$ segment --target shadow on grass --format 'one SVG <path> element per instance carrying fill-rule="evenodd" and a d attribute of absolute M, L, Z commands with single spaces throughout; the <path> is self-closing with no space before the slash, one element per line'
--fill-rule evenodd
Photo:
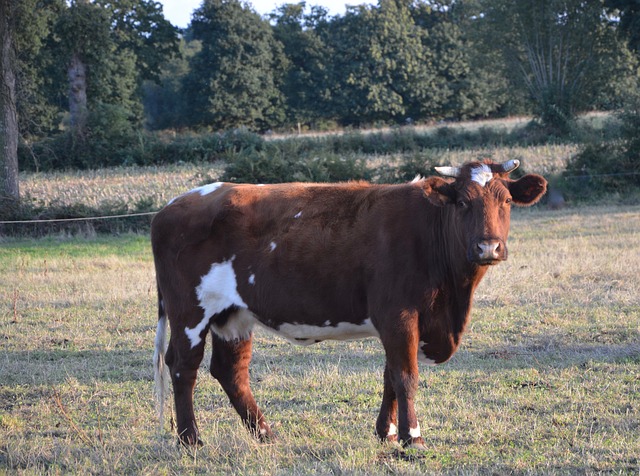
<path fill-rule="evenodd" d="M 153 381 L 152 355 L 153 350 L 151 345 L 141 351 L 128 348 L 108 350 L 76 350 L 63 347 L 69 343 L 63 341 L 55 343 L 58 348 L 26 351 L 0 351 L 0 381 L 4 385 L 56 384 L 65 382 L 72 378 L 82 381 L 93 381 L 115 383 L 134 381 Z M 495 371 L 496 366 L 511 369 L 537 367 L 567 368 L 593 361 L 598 362 L 640 364 L 640 341 L 634 340 L 621 344 L 597 343 L 573 343 L 565 345 L 559 339 L 552 339 L 544 345 L 538 343 L 529 345 L 507 345 L 491 348 L 461 349 L 449 362 L 436 367 L 440 371 L 454 370 Z M 307 366 L 292 362 L 286 349 L 278 349 L 272 354 L 263 348 L 253 354 L 252 377 L 259 382 L 262 376 L 271 373 L 274 367 L 292 376 L 307 374 L 310 370 Z M 374 371 L 370 357 L 363 366 L 363 358 L 355 355 L 349 349 L 334 345 L 331 349 L 330 359 L 318 358 L 324 354 L 313 351 L 309 359 L 303 357 L 301 361 L 309 361 L 311 367 L 322 368 L 330 362 L 335 363 L 351 373 Z M 291 352 L 297 355 L 306 353 L 304 349 L 292 347 Z M 380 349 L 380 371 L 384 366 L 383 353 Z M 205 355 L 202 366 L 208 365 L 208 359 Z"/>

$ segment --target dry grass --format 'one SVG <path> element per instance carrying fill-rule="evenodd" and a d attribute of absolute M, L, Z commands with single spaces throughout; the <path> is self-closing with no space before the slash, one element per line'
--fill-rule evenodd
<path fill-rule="evenodd" d="M 217 179 L 223 172 L 223 163 L 203 164 L 182 163 L 170 166 L 157 167 L 153 166 L 143 167 L 135 166 L 87 171 L 24 173 L 20 176 L 21 191 L 27 196 L 44 205 L 71 205 L 80 203 L 93 207 L 99 207 L 105 203 L 116 201 L 123 201 L 127 203 L 134 203 L 142 199 L 152 199 L 157 206 L 161 206 L 176 196 L 199 185 L 204 181 Z"/>
<path fill-rule="evenodd" d="M 217 180 L 223 174 L 224 162 L 199 164 L 186 163 L 160 167 L 124 167 L 91 171 L 23 173 L 20 177 L 21 190 L 24 194 L 42 205 L 72 205 L 80 203 L 97 209 L 106 204 L 117 202 L 133 204 L 141 200 L 150 200 L 158 209 L 172 198 L 205 182 Z M 524 171 L 549 175 L 563 171 L 569 158 L 576 153 L 578 146 L 569 144 L 526 147 L 479 148 L 458 151 L 444 150 L 425 152 L 436 155 L 442 163 L 458 164 L 471 160 L 490 158 L 496 161 L 505 161 L 511 159 L 520 159 Z M 365 156 L 371 167 L 379 167 L 385 164 L 398 163 L 402 156 Z"/>
<path fill-rule="evenodd" d="M 47 474 L 77 473 L 204 474 L 558 474 L 638 474 L 640 449 L 640 207 L 584 208 L 563 211 L 521 210 L 513 217 L 509 261 L 491 270 L 478 291 L 472 321 L 460 351 L 447 365 L 423 369 L 417 409 L 429 451 L 414 461 L 396 458 L 392 449 L 378 444 L 372 434 L 382 389 L 383 357 L 379 343 L 372 339 L 347 343 L 325 343 L 307 348 L 297 347 L 258 331 L 252 368 L 253 390 L 280 438 L 271 445 L 258 445 L 246 433 L 217 383 L 208 374 L 206 357 L 196 391 L 197 414 L 206 445 L 194 454 L 178 449 L 167 421 L 163 434 L 158 434 L 152 395 L 152 350 L 156 316 L 153 268 L 146 236 L 4 240 L 0 253 L 0 473 Z"/>

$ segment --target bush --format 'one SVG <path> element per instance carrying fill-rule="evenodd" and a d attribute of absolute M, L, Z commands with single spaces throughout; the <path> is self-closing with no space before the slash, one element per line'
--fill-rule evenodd
<path fill-rule="evenodd" d="M 220 133 L 196 134 L 192 133 L 180 134 L 136 132 L 124 122 L 116 109 L 104 108 L 100 117 L 95 113 L 91 115 L 87 136 L 81 142 L 69 131 L 31 144 L 21 143 L 19 149 L 19 162 L 22 170 L 31 170 L 44 171 L 70 169 L 88 169 L 132 165 L 159 165 L 183 162 L 212 162 L 223 158 L 230 153 L 238 153 L 245 149 L 261 150 L 266 142 L 262 137 L 245 129 L 241 129 Z"/>
<path fill-rule="evenodd" d="M 332 153 L 327 153 L 309 156 L 287 153 L 287 144 L 270 144 L 264 149 L 247 148 L 237 153 L 227 155 L 228 165 L 221 179 L 227 181 L 250 183 L 312 182 L 331 182 L 353 180 L 370 180 L 370 173 L 363 159 L 356 158 L 352 155 L 348 157 L 341 157 Z"/>
<path fill-rule="evenodd" d="M 52 205 L 45 207 L 27 197 L 18 202 L 11 202 L 0 208 L 0 221 L 20 221 L 24 223 L 0 223 L 0 235 L 29 236 L 42 236 L 57 233 L 90 234 L 99 233 L 144 232 L 149 231 L 152 215 L 132 216 L 127 216 L 116 218 L 98 218 L 154 212 L 154 199 L 142 199 L 132 205 L 128 204 L 121 200 L 104 203 L 99 207 L 91 207 L 80 203 L 69 205 Z M 50 222 L 42 223 L 37 220 L 61 220 Z"/>
<path fill-rule="evenodd" d="M 636 196 L 640 190 L 640 96 L 629 102 L 619 117 L 621 123 L 619 139 L 605 140 L 588 144 L 577 154 L 571 158 L 563 175 L 564 181 L 563 188 L 575 198 L 582 199 L 615 193 L 624 196 Z"/>

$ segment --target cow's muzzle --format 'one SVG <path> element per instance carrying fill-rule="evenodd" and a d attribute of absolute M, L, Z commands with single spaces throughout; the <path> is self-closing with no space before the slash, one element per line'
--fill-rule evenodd
<path fill-rule="evenodd" d="M 482 240 L 477 242 L 470 247 L 469 254 L 469 260 L 477 264 L 488 265 L 496 264 L 507 259 L 507 249 L 505 244 L 502 240 L 496 239 L 489 239 L 487 240 Z"/>

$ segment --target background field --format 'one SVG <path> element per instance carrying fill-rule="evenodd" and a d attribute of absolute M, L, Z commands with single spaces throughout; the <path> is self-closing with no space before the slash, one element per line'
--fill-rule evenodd
<path fill-rule="evenodd" d="M 491 269 L 477 293 L 471 324 L 460 351 L 444 366 L 422 369 L 417 411 L 429 450 L 423 458 L 411 461 L 395 457 L 392 448 L 378 444 L 372 433 L 382 393 L 383 355 L 379 343 L 372 339 L 347 343 L 323 343 L 309 348 L 297 347 L 258 330 L 251 373 L 255 395 L 280 438 L 273 444 L 259 445 L 249 437 L 216 381 L 209 376 L 206 357 L 196 391 L 196 410 L 206 446 L 194 453 L 179 450 L 167 419 L 160 433 L 154 410 L 151 359 L 156 316 L 154 276 L 147 236 L 127 234 L 115 237 L 24 239 L 3 239 L 0 252 L 0 472 L 40 473 L 151 474 L 417 474 L 592 473 L 637 474 L 640 469 L 640 234 L 640 206 L 574 208 L 562 211 L 518 210 L 513 218 L 509 261 Z"/>

